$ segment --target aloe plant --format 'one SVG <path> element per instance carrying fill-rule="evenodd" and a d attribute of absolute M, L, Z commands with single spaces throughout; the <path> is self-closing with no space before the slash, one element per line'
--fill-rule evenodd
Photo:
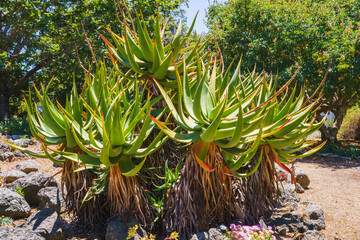
<path fill-rule="evenodd" d="M 277 163 L 288 170 L 279 160 L 278 155 L 282 156 L 281 160 L 287 159 L 285 153 L 297 150 L 302 144 L 307 136 L 320 127 L 322 123 L 314 124 L 313 120 L 308 123 L 315 103 L 308 106 L 302 106 L 303 92 L 294 102 L 291 96 L 287 102 L 287 95 L 283 97 L 284 101 L 278 103 L 277 97 L 287 89 L 293 78 L 288 81 L 280 90 L 276 91 L 276 81 L 267 81 L 264 75 L 255 76 L 255 72 L 244 79 L 240 79 L 240 61 L 235 71 L 231 76 L 230 66 L 226 72 L 219 72 L 215 58 L 212 69 L 198 57 L 196 79 L 190 80 L 185 67 L 183 77 L 177 71 L 177 104 L 176 108 L 172 98 L 159 82 L 155 81 L 167 105 L 180 129 L 176 131 L 170 129 L 157 119 L 152 118 L 161 130 L 170 138 L 178 142 L 190 145 L 190 154 L 185 163 L 184 177 L 174 189 L 174 197 L 169 203 L 177 205 L 169 207 L 170 211 L 165 222 L 171 232 L 175 226 L 177 231 L 185 235 L 193 231 L 200 231 L 207 228 L 212 222 L 211 216 L 216 216 L 216 221 L 224 221 L 232 212 L 232 177 L 247 177 L 254 173 L 260 165 L 263 158 L 268 156 L 267 147 L 271 149 Z M 249 165 L 257 153 L 257 159 L 251 171 L 239 172 L 241 167 Z M 179 193 L 176 189 L 188 189 L 188 193 L 191 197 Z M 196 199 L 203 199 L 204 206 L 200 209 Z M 200 179 L 200 184 L 195 183 L 192 179 Z M 182 225 L 183 218 L 190 220 Z M 188 211 L 179 209 L 184 206 Z M 308 153 L 318 150 L 320 146 Z M 176 215 L 174 211 L 182 212 Z M 288 104 L 283 108 L 284 102 Z M 199 168 L 196 172 L 193 168 Z"/>
<path fill-rule="evenodd" d="M 172 62 L 177 60 L 176 65 L 181 68 L 180 73 L 183 71 L 183 65 L 189 72 L 196 68 L 194 60 L 196 53 L 202 50 L 209 39 L 201 43 L 200 37 L 197 43 L 189 46 L 185 46 L 188 38 L 191 33 L 195 23 L 197 15 L 195 17 L 185 36 L 182 36 L 183 29 L 181 19 L 175 34 L 169 42 L 164 35 L 166 27 L 166 22 L 161 26 L 159 10 L 156 18 L 153 36 L 149 34 L 147 27 L 141 13 L 136 12 L 136 27 L 132 21 L 133 29 L 131 29 L 124 16 L 124 21 L 123 34 L 120 36 L 108 29 L 114 45 L 102 35 L 101 36 L 107 45 L 112 62 L 118 67 L 117 61 L 123 66 L 131 70 L 131 73 L 126 74 L 127 78 L 131 78 L 144 79 L 155 79 L 165 87 L 176 88 L 176 72 Z M 205 58 L 209 53 L 206 52 L 203 57 Z M 166 41 L 170 43 L 165 45 Z"/>

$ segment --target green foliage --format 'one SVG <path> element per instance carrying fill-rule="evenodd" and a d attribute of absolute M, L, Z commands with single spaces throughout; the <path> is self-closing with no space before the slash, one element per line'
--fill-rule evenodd
<path fill-rule="evenodd" d="M 15 189 L 15 192 L 22 196 L 23 198 L 24 196 L 24 192 L 22 187 L 17 186 Z"/>
<path fill-rule="evenodd" d="M 349 140 L 352 139 L 356 139 L 357 132 L 356 132 L 358 128 L 360 128 L 360 105 L 356 105 L 348 109 L 343 121 L 340 129 L 339 130 L 339 136 L 343 139 Z"/>
<path fill-rule="evenodd" d="M 104 33 L 107 26 L 116 32 L 121 32 L 122 25 L 115 18 L 120 9 L 125 10 L 122 5 L 118 6 L 112 1 L 90 1 L 86 0 L 74 1 L 48 1 L 36 0 L 32 1 L 12 0 L 4 0 L 0 7 L 0 17 L 2 25 L 0 29 L 0 95 L 4 94 L 6 98 L 10 97 L 10 109 L 12 114 L 16 114 L 19 109 L 19 101 L 22 101 L 20 89 L 26 89 L 30 82 L 41 82 L 48 83 L 54 75 L 53 84 L 49 90 L 49 95 L 54 95 L 61 103 L 65 104 L 66 94 L 71 91 L 73 78 L 75 78 L 78 89 L 83 84 L 83 70 L 78 61 L 78 57 L 86 68 L 88 59 L 105 54 L 105 46 L 97 32 Z M 158 2 L 163 22 L 167 18 L 171 18 L 164 34 L 169 35 L 178 23 L 179 19 L 184 19 L 184 11 L 182 7 L 187 4 L 188 0 L 170 1 L 153 0 L 149 1 L 135 0 L 125 2 L 129 9 L 130 14 L 134 19 L 135 15 L 134 6 L 142 11 L 146 24 L 152 32 L 154 24 L 155 7 Z M 85 30 L 88 41 L 94 46 L 90 51 L 84 36 L 83 29 Z M 7 110 L 3 106 L 0 110 L 0 120 L 3 116 L 1 112 Z"/>
<path fill-rule="evenodd" d="M 5 226 L 11 224 L 13 221 L 13 219 L 9 217 L 7 217 L 1 216 L 0 219 L 0 226 Z"/>
<path fill-rule="evenodd" d="M 359 98 L 360 94 L 360 20 L 359 16 L 360 2 L 356 0 L 342 0 L 338 1 L 326 0 L 322 1 L 314 0 L 297 1 L 245 0 L 230 0 L 225 3 L 213 5 L 208 9 L 207 24 L 211 30 L 210 34 L 215 34 L 215 40 L 219 45 L 227 67 L 232 60 L 242 57 L 243 69 L 253 69 L 255 65 L 258 70 L 263 71 L 277 73 L 282 84 L 291 76 L 296 68 L 301 68 L 297 78 L 299 82 L 307 84 L 306 90 L 310 92 L 316 89 L 328 68 L 329 70 L 324 87 L 324 102 L 318 113 L 330 110 L 341 118 L 337 111 L 342 108 L 346 108 Z"/>
<path fill-rule="evenodd" d="M 346 146 L 340 146 L 334 143 L 330 142 L 329 142 L 325 144 L 325 146 L 318 152 L 325 153 L 332 153 L 340 156 L 351 157 L 351 158 L 360 156 L 360 150 L 358 146 L 350 146 L 352 145 Z"/>
<path fill-rule="evenodd" d="M 150 236 L 145 237 L 141 237 L 137 232 L 137 230 L 139 227 L 140 226 L 136 225 L 133 227 L 129 228 L 128 233 L 128 235 L 126 239 L 129 240 L 127 239 L 137 238 L 141 240 L 155 240 L 156 238 L 157 237 L 152 234 L 148 235 Z M 179 236 L 180 235 L 176 232 L 172 232 L 170 236 L 163 239 L 166 240 L 178 240 Z"/>
<path fill-rule="evenodd" d="M 11 119 L 6 119 L 0 122 L 0 132 L 3 136 L 5 134 L 5 130 L 6 130 L 8 135 L 26 135 L 31 136 L 31 132 L 29 126 L 28 120 L 26 119 L 20 119 L 15 118 Z"/>
<path fill-rule="evenodd" d="M 6 119 L 2 121 L 0 121 L 0 132 L 3 136 L 4 135 L 7 133 L 9 135 L 28 135 L 30 136 L 31 134 L 29 126 L 27 119 L 20 119 L 14 118 L 12 119 Z"/>

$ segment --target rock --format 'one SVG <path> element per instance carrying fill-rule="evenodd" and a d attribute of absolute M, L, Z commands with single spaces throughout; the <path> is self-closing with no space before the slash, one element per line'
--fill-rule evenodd
<path fill-rule="evenodd" d="M 298 195 L 295 191 L 295 185 L 290 183 L 284 182 L 279 186 L 280 196 L 282 201 L 285 202 L 289 202 L 294 201 L 298 202 L 300 201 L 300 197 Z"/>
<path fill-rule="evenodd" d="M 8 152 L 12 150 L 11 149 L 10 146 L 9 146 L 3 142 L 0 141 L 0 153 Z"/>
<path fill-rule="evenodd" d="M 29 205 L 22 196 L 15 192 L 9 189 L 5 188 L 0 188 L 0 216 L 7 216 L 15 219 L 28 217 L 31 209 Z"/>
<path fill-rule="evenodd" d="M 0 156 L 0 160 L 5 161 L 5 160 L 12 161 L 15 156 L 14 155 L 12 152 L 3 152 L 5 153 L 1 153 Z"/>
<path fill-rule="evenodd" d="M 295 174 L 296 182 L 300 184 L 302 187 L 306 189 L 309 186 L 310 182 L 309 176 L 307 174 L 304 170 L 297 168 L 295 170 Z"/>
<path fill-rule="evenodd" d="M 40 203 L 40 205 L 39 203 L 40 208 L 49 208 L 53 209 L 58 213 L 62 212 L 61 211 L 61 209 L 62 205 L 64 209 L 64 204 L 62 200 L 62 194 L 59 188 L 57 187 L 46 187 L 41 189 L 40 189 L 37 195 L 39 199 Z"/>
<path fill-rule="evenodd" d="M 299 193 L 304 193 L 305 191 L 303 187 L 298 183 L 297 182 L 296 188 L 296 192 Z"/>
<path fill-rule="evenodd" d="M 314 203 L 309 203 L 305 209 L 304 212 L 304 216 L 305 214 L 306 218 L 304 218 L 304 224 L 311 230 L 320 230 L 325 229 L 325 218 L 322 206 Z"/>
<path fill-rule="evenodd" d="M 37 162 L 35 160 L 29 159 L 27 160 L 22 162 L 17 165 L 16 164 L 16 169 L 17 169 L 26 173 L 38 171 L 40 168 L 41 170 L 41 165 Z"/>
<path fill-rule="evenodd" d="M 197 233 L 196 234 L 192 236 L 190 240 L 226 240 L 227 238 L 220 233 L 216 228 L 210 228 L 207 232 L 203 232 Z"/>
<path fill-rule="evenodd" d="M 0 227 L 0 234 L 1 240 L 44 240 L 46 239 L 39 234 L 28 230 L 29 229 L 24 228 L 20 228 L 4 227 Z"/>
<path fill-rule="evenodd" d="M 31 205 L 29 206 L 37 206 L 40 202 L 38 197 L 37 195 L 40 189 L 45 187 L 45 184 L 49 181 L 51 177 L 47 175 L 37 172 L 33 172 L 26 175 L 26 176 L 15 181 L 9 185 L 9 188 L 15 190 L 16 187 L 20 187 L 23 189 L 24 193 L 25 200 Z M 51 187 L 52 186 L 57 186 L 56 180 L 52 179 L 48 184 L 47 186 Z"/>
<path fill-rule="evenodd" d="M 147 236 L 147 234 L 145 230 L 144 230 L 140 227 L 138 222 L 134 219 L 129 219 L 128 221 L 124 221 L 119 217 L 114 220 L 109 222 L 107 228 L 105 239 L 110 240 L 127 239 L 128 235 L 128 229 L 137 225 L 139 226 L 137 230 L 137 232 L 142 238 Z M 135 238 L 131 238 L 131 240 L 140 240 L 140 238 L 138 237 L 133 237 Z"/>
<path fill-rule="evenodd" d="M 15 150 L 13 153 L 15 157 L 28 157 L 29 155 L 20 151 L 21 150 Z"/>
<path fill-rule="evenodd" d="M 16 139 L 18 140 L 14 140 L 14 144 L 18 145 L 18 146 L 26 148 L 27 146 L 28 148 L 28 145 L 26 141 L 23 140 L 25 139 Z"/>
<path fill-rule="evenodd" d="M 352 161 L 352 157 L 339 156 L 338 158 L 343 161 Z"/>
<path fill-rule="evenodd" d="M 25 227 L 34 232 L 39 234 L 43 237 L 48 240 L 60 240 L 65 239 L 64 236 L 61 226 L 60 219 L 57 212 L 54 209 L 46 208 L 38 212 L 31 215 L 26 222 L 24 226 Z"/>
<path fill-rule="evenodd" d="M 13 140 L 17 140 L 22 138 L 22 136 L 20 135 L 11 135 L 11 137 Z"/>
<path fill-rule="evenodd" d="M 4 179 L 6 183 L 10 183 L 16 181 L 16 180 L 25 176 L 27 175 L 23 172 L 15 169 L 13 170 L 7 171 L 3 171 L 1 174 L 1 175 Z"/>
<path fill-rule="evenodd" d="M 307 240 L 325 240 L 325 238 L 317 231 L 308 231 L 304 233 L 304 239 Z"/>

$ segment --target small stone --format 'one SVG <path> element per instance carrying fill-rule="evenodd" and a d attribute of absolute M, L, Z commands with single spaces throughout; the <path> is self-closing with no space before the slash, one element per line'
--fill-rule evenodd
<path fill-rule="evenodd" d="M 202 232 L 196 233 L 196 234 L 192 236 L 190 240 L 226 240 L 227 238 L 223 235 L 215 228 L 211 228 L 206 232 Z"/>
<path fill-rule="evenodd" d="M 8 187 L 14 190 L 18 187 L 22 188 L 24 193 L 25 200 L 31 205 L 29 206 L 38 206 L 38 205 L 40 201 L 37 195 L 40 189 L 45 187 L 45 184 L 49 181 L 51 177 L 47 175 L 43 174 L 39 172 L 33 172 L 28 174 L 24 177 L 17 180 L 10 184 L 9 185 Z M 57 186 L 57 182 L 53 179 L 46 185 L 49 187 L 53 186 Z"/>
<path fill-rule="evenodd" d="M 5 153 L 1 153 L 0 156 L 0 160 L 5 161 L 5 160 L 12 161 L 15 156 L 14 156 L 13 152 L 3 152 Z"/>
<path fill-rule="evenodd" d="M 299 193 L 304 193 L 305 191 L 303 187 L 298 183 L 297 182 L 296 188 L 296 192 Z"/>
<path fill-rule="evenodd" d="M 325 240 L 325 238 L 317 231 L 311 230 L 313 231 L 308 231 L 304 233 L 304 239 L 307 240 Z"/>
<path fill-rule="evenodd" d="M 351 157 L 339 156 L 339 159 L 343 161 L 352 161 L 352 158 Z"/>
<path fill-rule="evenodd" d="M 41 165 L 37 162 L 35 160 L 29 159 L 16 165 L 16 169 L 17 169 L 26 173 L 34 172 L 39 170 L 41 169 Z"/>
<path fill-rule="evenodd" d="M 6 183 L 10 183 L 16 181 L 16 180 L 25 176 L 27 175 L 23 172 L 15 169 L 13 170 L 7 171 L 3 171 L 1 174 L 1 175 L 4 179 Z"/>
<path fill-rule="evenodd" d="M 28 219 L 25 224 L 25 227 L 36 233 L 40 234 L 40 235 L 48 240 L 60 240 L 65 239 L 64 236 L 61 226 L 60 219 L 57 212 L 54 209 L 46 208 L 38 212 L 31 215 Z"/>
<path fill-rule="evenodd" d="M 24 139 L 16 139 L 18 140 L 14 140 L 14 144 L 18 145 L 18 146 L 26 148 L 27 147 L 28 147 L 27 141 L 24 141 Z"/>
<path fill-rule="evenodd" d="M 27 217 L 30 213 L 31 209 L 29 205 L 22 196 L 15 192 L 9 189 L 5 188 L 0 188 L 0 216 L 5 216 L 10 217 L 14 219 L 23 218 Z"/>
<path fill-rule="evenodd" d="M 20 151 L 21 150 L 15 150 L 13 153 L 15 157 L 28 157 L 29 155 Z"/>
<path fill-rule="evenodd" d="M 127 239 L 128 235 L 128 232 L 129 228 L 133 227 L 136 225 L 138 226 L 137 233 L 143 238 L 147 236 L 147 232 L 140 227 L 138 222 L 134 219 L 130 219 L 127 221 L 123 221 L 119 216 L 118 218 L 114 220 L 109 222 L 107 228 L 105 239 L 110 240 Z M 140 240 L 140 238 L 136 236 L 132 239 L 136 240 Z"/>
<path fill-rule="evenodd" d="M 278 234 L 282 235 L 286 235 L 286 234 L 288 231 L 288 229 L 286 225 L 280 225 L 282 226 L 277 226 L 275 229 Z"/>
<path fill-rule="evenodd" d="M 3 142 L 0 141 L 0 153 L 8 152 L 12 150 L 11 149 L 10 146 L 9 146 Z"/>
<path fill-rule="evenodd" d="M 310 180 L 308 175 L 304 170 L 297 168 L 296 167 L 295 174 L 296 182 L 300 184 L 302 187 L 306 189 L 309 185 L 310 184 Z"/>

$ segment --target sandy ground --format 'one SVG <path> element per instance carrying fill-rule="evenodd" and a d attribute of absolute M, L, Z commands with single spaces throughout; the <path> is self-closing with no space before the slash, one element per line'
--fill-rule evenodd
<path fill-rule="evenodd" d="M 323 206 L 326 222 L 326 229 L 322 232 L 328 240 L 338 239 L 347 240 L 360 240 L 360 163 L 358 162 L 340 160 L 335 158 L 327 158 L 315 156 L 310 158 L 296 161 L 295 166 L 304 170 L 308 173 L 311 181 L 309 188 L 301 195 L 301 199 L 321 204 Z"/>

